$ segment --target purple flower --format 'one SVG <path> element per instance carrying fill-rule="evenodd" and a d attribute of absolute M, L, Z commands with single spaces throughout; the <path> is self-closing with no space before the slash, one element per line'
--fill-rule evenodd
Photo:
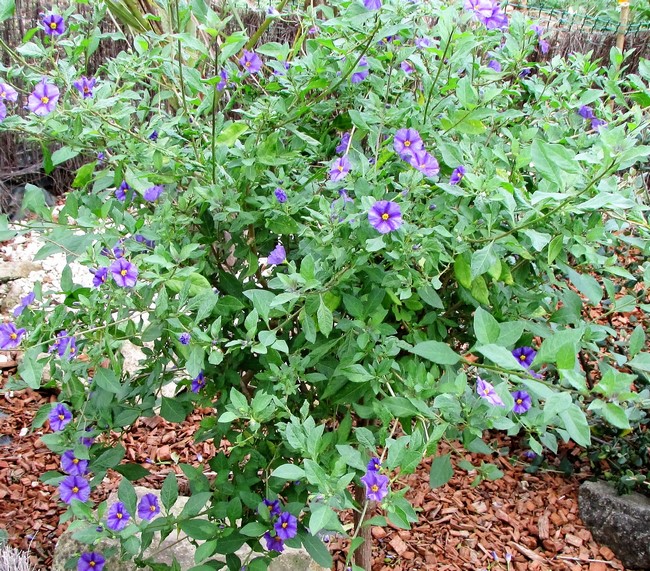
<path fill-rule="evenodd" d="M 47 15 L 43 18 L 42 23 L 46 35 L 53 36 L 57 36 L 63 34 L 65 31 L 65 24 L 64 20 L 62 16 L 57 14 L 52 13 Z"/>
<path fill-rule="evenodd" d="M 105 561 L 104 557 L 100 553 L 94 552 L 86 552 L 88 553 L 83 553 L 79 559 L 77 567 L 77 571 L 102 571 L 104 567 Z"/>
<path fill-rule="evenodd" d="M 227 72 L 225 68 L 220 70 L 219 74 L 220 80 L 218 84 L 216 86 L 217 91 L 222 91 L 227 88 L 227 84 L 228 76 Z"/>
<path fill-rule="evenodd" d="M 79 439 L 79 443 L 89 448 L 93 445 L 95 438 L 91 436 L 89 437 L 80 437 Z M 87 427 L 85 432 L 90 432 L 93 430 L 89 427 Z"/>
<path fill-rule="evenodd" d="M 530 27 L 530 28 L 539 38 L 543 33 L 543 28 L 537 24 L 532 24 Z"/>
<path fill-rule="evenodd" d="M 496 72 L 500 72 L 502 71 L 502 67 L 499 61 L 495 59 L 492 59 L 488 62 L 487 67 L 495 71 Z"/>
<path fill-rule="evenodd" d="M 2 323 L 0 326 L 0 349 L 5 350 L 14 349 L 20 345 L 21 338 L 26 332 L 25 328 L 17 329 L 13 323 Z"/>
<path fill-rule="evenodd" d="M 455 169 L 453 171 L 450 177 L 449 185 L 457 185 L 462 179 L 466 173 L 466 169 L 462 164 Z"/>
<path fill-rule="evenodd" d="M 10 85 L 4 82 L 0 82 L 0 100 L 3 100 L 15 102 L 18 98 L 18 94 L 16 90 Z"/>
<path fill-rule="evenodd" d="M 130 188 L 130 187 L 126 181 L 122 181 L 122 182 L 118 188 L 116 189 L 115 194 L 116 199 L 121 202 L 124 202 L 126 198 L 126 192 L 131 189 Z"/>
<path fill-rule="evenodd" d="M 1 101 L 0 102 L 0 122 L 4 121 L 7 115 L 7 109 L 5 104 Z"/>
<path fill-rule="evenodd" d="M 526 346 L 517 348 L 512 351 L 512 355 L 518 360 L 520 364 L 526 368 L 529 368 L 532 364 L 536 356 L 537 352 L 531 347 Z"/>
<path fill-rule="evenodd" d="M 66 450 L 61 457 L 61 469 L 67 474 L 74 476 L 83 476 L 87 472 L 88 464 L 88 460 L 80 459 L 76 458 L 73 450 Z"/>
<path fill-rule="evenodd" d="M 69 504 L 74 500 L 85 502 L 90 498 L 90 486 L 86 479 L 81 476 L 69 475 L 59 484 L 59 495 L 62 501 Z"/>
<path fill-rule="evenodd" d="M 83 76 L 81 78 L 73 83 L 73 86 L 82 94 L 83 98 L 87 98 L 92 97 L 93 93 L 93 89 L 96 82 L 95 78 L 88 79 L 87 77 Z"/>
<path fill-rule="evenodd" d="M 34 90 L 30 95 L 28 99 L 28 109 L 39 116 L 43 116 L 51 113 L 54 109 L 60 93 L 56 85 L 48 83 L 45 77 L 36 86 Z"/>
<path fill-rule="evenodd" d="M 239 61 L 239 63 L 242 67 L 246 71 L 250 73 L 258 73 L 262 68 L 263 64 L 261 59 L 256 53 L 252 51 L 244 50 L 243 54 Z"/>
<path fill-rule="evenodd" d="M 590 120 L 594 119 L 595 117 L 593 110 L 588 106 L 587 105 L 583 105 L 578 109 L 577 113 L 582 117 L 585 119 Z"/>
<path fill-rule="evenodd" d="M 540 50 L 542 54 L 547 54 L 549 50 L 550 46 L 548 42 L 545 40 L 540 38 L 538 44 Z"/>
<path fill-rule="evenodd" d="M 50 424 L 50 428 L 54 431 L 61 431 L 72 419 L 72 415 L 67 406 L 61 403 L 57 403 L 52 409 L 48 415 L 48 417 Z"/>
<path fill-rule="evenodd" d="M 164 187 L 161 185 L 156 185 L 151 187 L 150 187 L 145 190 L 143 196 L 144 199 L 150 202 L 154 202 L 160 197 L 164 190 Z"/>
<path fill-rule="evenodd" d="M 329 172 L 330 180 L 333 181 L 338 181 L 344 178 L 350 172 L 351 168 L 351 164 L 346 154 L 345 155 L 335 160 Z"/>
<path fill-rule="evenodd" d="M 398 229 L 403 223 L 400 206 L 396 202 L 381 200 L 374 203 L 368 213 L 368 219 L 371 225 L 380 233 L 385 234 Z"/>
<path fill-rule="evenodd" d="M 279 203 L 284 204 L 287 200 L 287 196 L 284 190 L 283 189 L 279 187 L 275 189 L 274 193 L 275 197 Z"/>
<path fill-rule="evenodd" d="M 494 389 L 493 385 L 477 376 L 477 386 L 476 388 L 478 395 L 489 403 L 494 406 L 505 406 L 502 400 L 499 396 Z"/>
<path fill-rule="evenodd" d="M 529 460 L 534 460 L 537 456 L 537 455 L 534 451 L 530 450 L 528 450 L 523 453 L 523 455 L 524 457 Z"/>
<path fill-rule="evenodd" d="M 203 370 L 192 380 L 191 387 L 191 391 L 198 394 L 200 390 L 204 388 L 206 383 Z"/>
<path fill-rule="evenodd" d="M 418 48 L 422 49 L 427 48 L 433 46 L 433 42 L 428 38 L 427 37 L 423 37 L 421 38 L 417 38 L 415 41 L 415 46 Z"/>
<path fill-rule="evenodd" d="M 158 139 L 159 135 L 156 129 L 148 136 L 148 139 L 155 142 Z"/>
<path fill-rule="evenodd" d="M 423 150 L 420 151 L 416 151 L 408 157 L 408 163 L 428 177 L 432 177 L 439 173 L 439 165 L 436 159 L 432 155 Z"/>
<path fill-rule="evenodd" d="M 523 414 L 530 409 L 532 404 L 530 395 L 527 392 L 518 390 L 512 393 L 511 394 L 514 400 L 513 411 L 517 414 Z"/>
<path fill-rule="evenodd" d="M 409 74 L 415 71 L 414 67 L 407 61 L 406 60 L 401 62 L 400 66 L 403 71 L 407 74 Z"/>
<path fill-rule="evenodd" d="M 520 72 L 518 76 L 519 78 L 523 78 L 526 77 L 531 74 L 531 69 L 529 68 L 523 68 Z"/>
<path fill-rule="evenodd" d="M 381 467 L 381 463 L 379 459 L 380 458 L 373 457 L 369 462 L 367 466 L 367 471 L 370 472 L 377 472 L 379 471 Z"/>
<path fill-rule="evenodd" d="M 35 292 L 31 292 L 23 297 L 20 302 L 19 306 L 14 309 L 13 316 L 16 317 L 20 316 L 25 309 L 35 300 Z"/>
<path fill-rule="evenodd" d="M 288 512 L 282 512 L 275 523 L 274 528 L 277 537 L 278 537 L 284 541 L 292 538 L 297 535 L 297 518 Z"/>
<path fill-rule="evenodd" d="M 381 502 L 383 498 L 387 496 L 388 492 L 388 488 L 389 478 L 386 476 L 374 471 L 369 471 L 360 479 L 366 487 L 366 499 L 374 501 Z"/>
<path fill-rule="evenodd" d="M 281 509 L 279 500 L 274 500 L 264 499 L 264 504 L 269 508 L 269 512 L 271 516 L 279 516 L 281 512 Z"/>
<path fill-rule="evenodd" d="M 100 151 L 100 152 L 97 153 L 97 159 L 98 165 L 100 165 L 101 166 L 106 157 L 105 158 L 105 153 Z"/>
<path fill-rule="evenodd" d="M 90 271 L 93 275 L 93 287 L 99 287 L 105 283 L 108 275 L 108 267 L 101 267 L 96 269 L 90 269 Z"/>
<path fill-rule="evenodd" d="M 123 258 L 119 258 L 112 263 L 109 269 L 116 284 L 121 287 L 131 287 L 135 286 L 137 280 L 138 272 L 137 268 L 132 264 Z"/>
<path fill-rule="evenodd" d="M 369 75 L 368 64 L 366 57 L 362 57 L 358 63 L 357 71 L 351 75 L 351 83 L 356 84 L 360 83 Z"/>
<path fill-rule="evenodd" d="M 185 332 L 179 335 L 179 342 L 183 345 L 187 345 L 189 344 L 191 339 L 191 335 L 189 333 Z"/>
<path fill-rule="evenodd" d="M 118 501 L 110 506 L 107 513 L 107 527 L 113 531 L 121 531 L 128 525 L 128 521 L 131 517 L 124 504 Z"/>
<path fill-rule="evenodd" d="M 284 263 L 286 260 L 286 253 L 285 249 L 282 244 L 278 244 L 272 252 L 271 251 L 267 258 L 267 263 L 271 265 L 278 265 Z"/>
<path fill-rule="evenodd" d="M 507 15 L 501 9 L 499 0 L 465 0 L 465 9 L 473 12 L 475 18 L 485 25 L 487 29 L 504 29 L 508 27 L 508 22 Z"/>
<path fill-rule="evenodd" d="M 158 499 L 156 495 L 151 493 L 146 493 L 141 499 L 137 508 L 137 513 L 140 518 L 150 521 L 156 517 L 160 512 L 160 508 Z"/>
<path fill-rule="evenodd" d="M 408 156 L 415 152 L 424 150 L 423 142 L 420 135 L 417 130 L 410 128 L 406 129 L 400 129 L 395 133 L 393 145 L 395 150 L 400 157 L 404 159 Z"/>
<path fill-rule="evenodd" d="M 382 4 L 381 0 L 364 0 L 364 5 L 366 9 L 371 10 L 378 10 L 381 8 Z"/>
<path fill-rule="evenodd" d="M 147 239 L 144 235 L 140 234 L 136 234 L 134 237 L 134 240 L 139 243 L 144 245 L 148 248 L 152 249 L 155 248 L 155 241 L 153 240 Z"/>
<path fill-rule="evenodd" d="M 270 532 L 267 532 L 263 535 L 266 542 L 266 546 L 267 550 L 271 551 L 284 552 L 284 544 L 281 538 L 277 536 L 271 536 Z"/>
<path fill-rule="evenodd" d="M 74 336 L 68 336 L 66 329 L 57 334 L 57 340 L 49 349 L 50 352 L 56 350 L 59 356 L 63 357 L 67 354 L 69 359 L 72 359 L 76 352 L 76 340 Z"/>
<path fill-rule="evenodd" d="M 594 119 L 591 119 L 591 126 L 592 130 L 599 131 L 601 127 L 607 125 L 607 122 L 601 119 L 596 118 L 592 118 Z"/>
<path fill-rule="evenodd" d="M 336 148 L 336 153 L 344 153 L 347 151 L 350 141 L 351 134 L 350 132 L 346 132 L 341 136 L 341 140 L 339 144 Z"/>

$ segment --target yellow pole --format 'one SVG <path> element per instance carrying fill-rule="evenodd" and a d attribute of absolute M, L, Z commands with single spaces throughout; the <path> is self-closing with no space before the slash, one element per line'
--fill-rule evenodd
<path fill-rule="evenodd" d="M 630 8 L 630 4 L 628 0 L 619 0 L 620 14 L 620 24 L 617 33 L 616 47 L 623 53 L 624 48 L 625 44 L 625 37 L 629 20 Z"/>

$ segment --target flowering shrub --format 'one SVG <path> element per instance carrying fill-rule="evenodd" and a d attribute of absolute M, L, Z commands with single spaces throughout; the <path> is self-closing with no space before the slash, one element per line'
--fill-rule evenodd
<path fill-rule="evenodd" d="M 43 475 L 69 506 L 76 537 L 89 545 L 77 561 L 77 569 L 102 568 L 105 558 L 92 547 L 100 538 L 119 537 L 124 555 L 144 566 L 143 553 L 159 530 L 164 537 L 177 528 L 198 542 L 196 563 L 224 554 L 229 569 L 263 569 L 283 547 L 303 545 L 321 565 L 332 563 L 319 534 L 332 531 L 351 536 L 349 562 L 372 524 L 407 527 L 418 518 L 395 478 L 413 472 L 424 456 L 435 455 L 440 440 L 458 440 L 472 452 L 493 453 L 482 437 L 488 428 L 524 435 L 532 451 L 557 450 L 558 438 L 587 446 L 594 414 L 624 429 L 644 395 L 628 390 L 633 379 L 621 367 L 650 371 L 650 357 L 638 340 L 598 364 L 608 384 L 592 386 L 578 357 L 598 355 L 598 343 L 616 333 L 610 326 L 583 320 L 583 312 L 607 297 L 614 313 L 642 304 L 640 297 L 617 297 L 614 280 L 650 278 L 650 265 L 633 275 L 607 253 L 623 242 L 646 248 L 647 224 L 633 167 L 650 154 L 638 139 L 648 123 L 640 107 L 648 100 L 649 65 L 626 79 L 577 55 L 541 66 L 527 61 L 539 44 L 538 34 L 520 13 L 507 16 L 495 1 L 392 3 L 369 0 L 308 8 L 291 43 L 260 43 L 239 32 L 224 36 L 218 16 L 202 1 L 178 6 L 171 34 L 137 33 L 131 49 L 108 62 L 89 79 L 84 62 L 96 45 L 79 40 L 106 15 L 98 2 L 90 22 L 72 13 L 49 15 L 23 45 L 8 50 L 16 65 L 0 71 L 5 100 L 18 77 L 30 87 L 21 96 L 30 111 L 24 119 L 9 112 L 0 127 L 57 146 L 44 158 L 47 169 L 75 156 L 87 157 L 57 218 L 46 209 L 35 186 L 27 189 L 25 204 L 43 219 L 19 230 L 41 230 L 46 243 L 38 257 L 61 251 L 93 273 L 92 287 L 74 283 L 69 266 L 63 270 L 60 293 L 38 288 L 13 321 L 0 327 L 1 347 L 26 349 L 14 387 L 57 385 L 60 402 L 41 411 L 34 426 L 50 422 L 44 443 L 62 456 L 61 471 Z M 229 442 L 228 451 L 205 460 L 217 478 L 208 481 L 201 466 L 180 464 L 192 496 L 180 515 L 171 514 L 178 495 L 177 475 L 170 470 L 158 501 L 148 494 L 138 503 L 131 482 L 148 474 L 140 464 L 126 463 L 120 437 L 139 417 L 156 415 L 181 423 L 195 406 L 210 407 L 195 438 Z M 89 495 L 110 469 L 123 474 L 118 502 L 90 511 Z M 127 338 L 148 356 L 136 372 L 125 370 L 121 346 Z M 450 456 L 432 462 L 431 486 L 443 485 L 452 475 Z M 501 476 L 495 465 L 461 463 L 477 482 Z M 338 513 L 351 508 L 359 513 L 354 528 L 342 526 Z M 244 562 L 234 553 L 245 543 L 254 551 Z M 3 221 L 2 237 L 13 233 Z"/>

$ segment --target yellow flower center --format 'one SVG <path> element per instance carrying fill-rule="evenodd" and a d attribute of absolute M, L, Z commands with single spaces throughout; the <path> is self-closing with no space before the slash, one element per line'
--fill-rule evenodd
<path fill-rule="evenodd" d="M 65 415 L 63 414 L 59 414 L 58 416 L 59 420 L 63 420 L 65 419 Z"/>
<path fill-rule="evenodd" d="M 516 401 L 517 404 L 522 404 L 523 400 L 520 398 L 519 397 Z"/>
<path fill-rule="evenodd" d="M 524 354 L 520 355 L 520 359 L 521 361 L 525 361 L 526 360 L 526 356 L 527 355 Z"/>
<path fill-rule="evenodd" d="M 490 391 L 488 390 L 490 389 L 486 388 L 483 391 L 484 395 L 488 395 Z"/>
<path fill-rule="evenodd" d="M 49 98 L 47 96 L 43 96 L 42 98 L 41 96 L 41 100 L 43 104 L 48 104 L 49 102 Z"/>
<path fill-rule="evenodd" d="M 342 165 L 338 165 L 337 168 L 338 171 L 341 172 L 343 171 L 343 167 Z"/>
<path fill-rule="evenodd" d="M 92 561 L 90 563 L 89 561 L 89 566 L 93 568 L 95 567 L 95 563 L 96 562 Z"/>
<path fill-rule="evenodd" d="M 6 91 L 2 91 L 1 93 L 0 91 L 0 96 L 1 98 L 5 98 L 6 96 Z"/>
<path fill-rule="evenodd" d="M 69 351 L 71 353 L 69 354 L 74 354 L 76 350 L 74 347 L 71 347 Z"/>
<path fill-rule="evenodd" d="M 56 22 L 51 22 L 50 25 L 50 29 L 55 30 L 57 29 L 57 25 Z"/>
<path fill-rule="evenodd" d="M 79 463 L 79 459 L 75 458 L 72 461 L 75 465 Z"/>
<path fill-rule="evenodd" d="M 155 505 L 151 505 L 149 509 L 150 509 L 151 512 L 155 512 L 156 510 L 156 509 Z"/>
<path fill-rule="evenodd" d="M 285 529 L 287 528 L 288 524 L 287 522 L 283 522 L 282 524 L 282 528 Z"/>
<path fill-rule="evenodd" d="M 390 217 L 388 213 L 384 213 L 383 215 L 382 213 L 381 219 L 385 221 L 389 219 Z"/>
<path fill-rule="evenodd" d="M 89 93 L 90 90 L 89 89 L 86 85 L 83 89 L 84 94 L 85 93 Z"/>
<path fill-rule="evenodd" d="M 377 492 L 379 489 L 379 487 L 375 484 L 371 486 L 372 493 L 373 492 Z"/>
<path fill-rule="evenodd" d="M 77 493 L 79 492 L 79 488 L 76 486 L 75 486 L 72 488 L 72 492 L 76 494 Z"/>
<path fill-rule="evenodd" d="M 404 146 L 406 147 L 410 147 L 411 143 L 409 140 L 407 140 L 404 142 Z"/>
<path fill-rule="evenodd" d="M 124 277 L 127 275 L 127 271 L 128 270 L 124 269 L 120 271 L 120 275 Z"/>
<path fill-rule="evenodd" d="M 11 334 L 10 332 L 9 338 L 13 340 L 17 339 L 17 334 L 12 332 Z"/>
<path fill-rule="evenodd" d="M 117 512 L 116 516 L 118 519 L 122 519 L 123 515 L 121 512 Z"/>
<path fill-rule="evenodd" d="M 250 67 L 251 66 L 251 62 L 249 61 L 248 60 L 245 64 L 246 67 Z"/>

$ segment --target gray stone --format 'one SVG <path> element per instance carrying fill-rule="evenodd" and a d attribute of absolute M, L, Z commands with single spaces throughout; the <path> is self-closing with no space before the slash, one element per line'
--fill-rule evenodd
<path fill-rule="evenodd" d="M 152 557 L 156 562 L 171 564 L 174 558 L 179 562 L 182 570 L 186 570 L 196 565 L 194 558 L 195 549 L 184 532 L 170 534 L 161 544 L 156 538 L 145 553 L 145 558 Z M 270 564 L 269 571 L 328 571 L 316 564 L 304 550 L 298 549 L 288 549 Z M 59 539 L 55 548 L 51 571 L 64 571 L 65 564 L 68 559 L 84 551 L 89 551 L 90 547 L 73 539 L 73 531 L 67 529 Z M 138 569 L 132 561 L 121 561 L 118 555 L 114 555 L 106 560 L 105 570 L 116 571 L 134 571 Z M 119 546 L 119 542 L 112 540 L 106 540 L 91 548 L 92 550 L 104 552 L 109 548 Z M 189 498 L 181 496 L 173 506 L 172 513 L 179 515 Z M 160 490 L 153 490 L 142 487 L 134 487 L 139 500 L 145 493 L 155 493 L 159 498 Z M 250 549 L 246 545 L 236 553 L 243 562 L 250 553 Z M 108 499 L 109 506 L 118 499 L 114 492 Z"/>
<path fill-rule="evenodd" d="M 31 272 L 38 271 L 42 269 L 41 265 L 37 263 L 21 261 L 17 262 L 8 262 L 0 261 L 0 283 L 5 283 L 5 282 L 22 278 L 27 278 Z"/>
<path fill-rule="evenodd" d="M 580 486 L 579 495 L 580 517 L 590 530 L 595 540 L 611 549 L 623 563 L 627 569 L 650 569 L 650 498 L 637 493 L 619 496 L 611 483 L 599 482 L 585 482 Z"/>

